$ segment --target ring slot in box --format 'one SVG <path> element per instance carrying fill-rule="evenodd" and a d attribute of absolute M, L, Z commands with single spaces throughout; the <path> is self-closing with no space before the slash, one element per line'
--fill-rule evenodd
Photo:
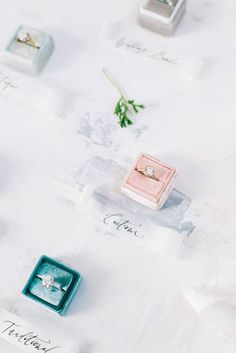
<path fill-rule="evenodd" d="M 172 35 L 180 21 L 186 10 L 186 0 L 145 0 L 141 5 L 139 11 L 139 21 L 141 25 L 161 34 L 166 35 Z"/>
<path fill-rule="evenodd" d="M 38 303 L 43 305 L 63 316 L 76 293 L 81 280 L 81 275 L 77 272 L 62 264 L 46 256 L 42 256 L 37 264 L 30 277 L 27 283 L 22 292 L 25 296 L 33 300 Z"/>
<path fill-rule="evenodd" d="M 48 34 L 32 28 L 25 26 L 20 26 L 17 30 L 6 47 L 2 55 L 2 60 L 9 65 L 17 69 L 34 75 L 40 72 L 47 62 L 53 51 L 54 47 L 54 43 L 52 37 Z"/>
<path fill-rule="evenodd" d="M 121 189 L 124 194 L 138 202 L 139 202 L 146 206 L 155 210 L 158 210 L 163 207 L 163 206 L 170 194 L 174 186 L 175 181 L 176 177 L 176 169 L 162 162 L 157 159 L 146 154 L 141 154 L 135 162 L 128 174 L 122 182 Z"/>

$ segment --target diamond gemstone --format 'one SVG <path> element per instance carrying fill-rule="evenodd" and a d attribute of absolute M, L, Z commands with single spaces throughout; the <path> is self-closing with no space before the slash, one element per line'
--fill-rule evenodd
<path fill-rule="evenodd" d="M 42 285 L 46 287 L 47 288 L 49 288 L 53 287 L 55 282 L 54 283 L 54 278 L 51 276 L 47 276 L 43 277 L 42 281 Z"/>
<path fill-rule="evenodd" d="M 144 174 L 149 177 L 153 177 L 154 175 L 154 168 L 151 166 L 146 166 L 144 170 Z"/>
<path fill-rule="evenodd" d="M 30 34 L 27 32 L 22 32 L 19 36 L 20 41 L 25 42 L 29 41 L 30 39 Z"/>
<path fill-rule="evenodd" d="M 173 7 L 174 6 L 176 5 L 177 1 L 178 0 L 159 0 L 160 2 L 168 5 Z"/>

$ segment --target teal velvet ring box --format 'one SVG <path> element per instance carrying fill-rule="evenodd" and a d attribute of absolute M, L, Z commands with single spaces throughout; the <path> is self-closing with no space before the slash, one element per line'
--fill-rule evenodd
<path fill-rule="evenodd" d="M 81 280 L 81 274 L 55 260 L 43 255 L 39 260 L 24 288 L 22 294 L 38 303 L 43 305 L 63 316 L 75 295 Z"/>
<path fill-rule="evenodd" d="M 45 65 L 53 51 L 54 47 L 54 43 L 52 37 L 48 34 L 32 28 L 22 25 L 20 25 L 14 34 L 9 43 L 6 47 L 2 55 L 2 60 L 9 65 L 17 69 L 34 75 L 39 73 Z"/>

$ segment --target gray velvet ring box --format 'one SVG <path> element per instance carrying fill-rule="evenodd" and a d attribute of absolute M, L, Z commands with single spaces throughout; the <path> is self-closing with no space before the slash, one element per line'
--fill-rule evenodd
<path fill-rule="evenodd" d="M 2 60 L 7 64 L 19 70 L 35 75 L 39 73 L 46 64 L 54 49 L 54 43 L 52 37 L 48 34 L 24 25 L 20 25 L 14 34 L 5 49 L 2 55 Z"/>
<path fill-rule="evenodd" d="M 186 0 L 144 0 L 140 7 L 139 12 L 139 21 L 141 25 L 151 30 L 161 34 L 169 36 L 172 35 L 179 23 L 186 10 Z"/>

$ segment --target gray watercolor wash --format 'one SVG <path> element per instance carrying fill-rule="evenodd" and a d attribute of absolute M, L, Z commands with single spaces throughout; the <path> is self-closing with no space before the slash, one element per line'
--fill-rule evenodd
<path fill-rule="evenodd" d="M 112 148 L 116 150 L 121 146 L 121 142 L 116 141 L 116 135 L 120 132 L 120 128 L 117 123 L 117 118 L 110 109 L 106 108 L 104 109 L 100 102 L 93 99 L 88 99 L 87 94 L 82 94 L 80 98 L 81 102 L 74 103 L 68 110 L 63 119 L 67 123 L 75 127 L 79 135 L 84 137 L 92 144 L 106 148 Z M 138 139 L 148 128 L 149 126 L 142 124 L 138 119 L 136 124 L 128 129 L 128 134 L 129 132 L 131 138 Z M 109 107 L 111 102 L 107 101 L 107 106 Z M 92 107 L 89 110 L 88 107 Z"/>
<path fill-rule="evenodd" d="M 194 224 L 190 221 L 184 221 L 187 211 L 191 204 L 191 199 L 179 191 L 175 189 L 173 190 L 164 206 L 158 213 L 159 217 L 160 225 L 167 227 L 184 234 L 189 235 L 192 233 L 195 228 Z"/>
<path fill-rule="evenodd" d="M 120 185 L 121 181 L 127 172 L 127 169 L 123 168 L 117 163 L 112 160 L 107 160 L 100 157 L 94 157 L 90 162 L 86 171 L 80 181 L 76 180 L 81 185 L 91 185 L 96 188 L 95 197 L 104 209 L 108 203 L 116 208 L 118 207 L 134 214 L 139 214 L 142 219 L 156 225 L 169 228 L 182 234 L 188 236 L 192 233 L 196 226 L 190 221 L 185 221 L 188 210 L 191 204 L 191 200 L 189 197 L 178 190 L 173 189 L 167 201 L 162 209 L 158 211 L 154 211 L 140 204 L 124 195 L 120 191 Z M 109 169 L 109 179 L 107 179 L 107 172 Z"/>
<path fill-rule="evenodd" d="M 181 234 L 188 236 L 192 233 L 195 228 L 194 224 L 190 221 L 184 221 L 187 211 L 189 208 L 191 203 L 191 199 L 174 188 L 168 200 L 164 206 L 161 210 L 157 211 L 152 210 L 140 204 L 124 195 L 123 194 L 108 190 L 109 188 L 105 185 L 99 188 L 95 193 L 95 197 L 101 206 L 105 208 L 108 204 L 115 209 L 119 208 L 126 211 L 131 214 L 135 215 L 136 218 L 139 214 L 139 221 L 149 222 L 158 226 L 169 228 Z"/>
<path fill-rule="evenodd" d="M 0 236 L 5 235 L 7 231 L 7 227 L 8 227 L 7 223 L 3 221 L 0 221 Z"/>

